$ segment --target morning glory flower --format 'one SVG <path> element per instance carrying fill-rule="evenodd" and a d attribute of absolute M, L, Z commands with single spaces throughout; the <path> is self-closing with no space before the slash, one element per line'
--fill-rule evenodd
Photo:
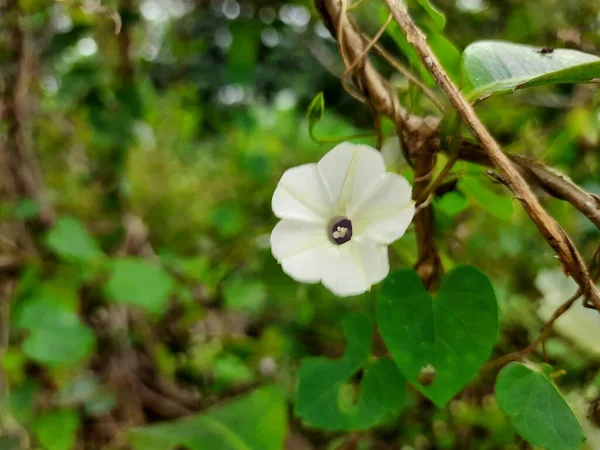
<path fill-rule="evenodd" d="M 297 281 L 307 283 L 321 283 L 338 296 L 358 295 L 369 290 L 371 286 L 383 280 L 389 272 L 389 264 L 387 246 L 404 234 L 413 217 L 415 210 L 411 186 L 405 178 L 395 173 L 386 173 L 384 160 L 380 152 L 370 146 L 347 143 L 341 143 L 335 147 L 317 163 L 307 164 L 292 168 L 285 171 L 275 190 L 272 200 L 272 210 L 280 220 L 272 231 L 270 241 L 272 253 L 287 274 Z"/>

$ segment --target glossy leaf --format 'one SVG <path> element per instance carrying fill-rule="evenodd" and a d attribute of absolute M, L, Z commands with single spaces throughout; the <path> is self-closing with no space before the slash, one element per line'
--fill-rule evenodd
<path fill-rule="evenodd" d="M 600 57 L 570 49 L 542 49 L 538 47 L 500 41 L 478 41 L 468 46 L 463 53 L 463 66 L 467 76 L 475 89 L 468 95 L 472 99 L 482 99 L 496 93 L 509 93 L 517 89 L 529 87 L 553 84 L 587 82 L 600 78 Z"/>
<path fill-rule="evenodd" d="M 112 274 L 106 286 L 106 292 L 111 299 L 117 302 L 138 306 L 151 313 L 158 313 L 164 310 L 175 285 L 174 280 L 158 265 L 146 261 L 126 258 L 115 261 Z"/>
<path fill-rule="evenodd" d="M 133 429 L 128 434 L 128 438 L 135 450 L 171 450 L 183 448 L 193 450 L 282 450 L 287 428 L 287 415 L 285 399 L 279 390 L 269 387 L 264 387 L 201 414 L 190 416 L 183 419 L 166 423 Z"/>
<path fill-rule="evenodd" d="M 395 363 L 408 380 L 436 404 L 441 407 L 470 381 L 489 356 L 498 331 L 498 311 L 493 287 L 485 274 L 470 266 L 460 266 L 448 273 L 443 280 L 439 291 L 434 299 L 425 289 L 414 270 L 400 270 L 390 275 L 383 283 L 377 303 L 377 321 L 380 333 Z M 427 382 L 422 381 L 425 372 L 432 372 L 434 376 Z"/>
<path fill-rule="evenodd" d="M 514 362 L 504 367 L 499 374 L 495 386 L 495 391 L 499 406 L 509 417 L 514 428 L 522 437 L 531 443 L 549 450 L 575 450 L 580 449 L 585 439 L 582 427 L 548 374 L 537 367 L 520 363 Z"/>
<path fill-rule="evenodd" d="M 366 429 L 376 425 L 392 414 L 398 411 L 404 404 L 405 379 L 389 359 L 370 360 L 372 339 L 374 330 L 371 321 L 365 316 L 351 315 L 342 322 L 348 343 L 343 357 L 337 360 L 332 360 L 322 357 L 305 359 L 300 369 L 295 409 L 296 414 L 312 426 L 329 430 L 355 430 Z M 363 368 L 362 381 L 358 387 L 349 383 L 352 376 Z"/>

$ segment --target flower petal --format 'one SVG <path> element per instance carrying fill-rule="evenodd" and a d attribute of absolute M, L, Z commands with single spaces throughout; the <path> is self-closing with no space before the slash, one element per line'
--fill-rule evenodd
<path fill-rule="evenodd" d="M 385 173 L 385 165 L 382 155 L 375 149 L 368 146 L 349 143 L 340 143 L 329 152 L 318 162 L 318 169 L 327 186 L 331 201 L 334 208 L 334 215 L 347 215 L 346 208 L 353 202 L 360 200 L 364 195 Z"/>
<path fill-rule="evenodd" d="M 285 273 L 299 282 L 312 283 L 320 282 L 321 277 L 321 265 L 322 257 L 328 247 L 333 247 L 325 233 L 325 229 L 320 225 L 291 220 L 282 220 L 276 225 L 271 234 L 270 241 L 272 254 L 280 263 Z"/>
<path fill-rule="evenodd" d="M 363 264 L 363 260 L 360 254 L 360 250 L 354 240 L 343 245 L 330 247 L 322 256 L 321 266 L 322 274 L 322 284 L 336 295 L 342 297 L 362 294 L 370 289 L 371 284 L 369 280 L 369 276 Z"/>
<path fill-rule="evenodd" d="M 412 192 L 412 187 L 404 177 L 393 173 L 387 173 L 359 202 L 353 205 L 348 215 L 353 225 L 353 233 L 359 241 L 370 240 L 383 244 L 389 244 L 401 237 L 405 232 L 413 218 L 415 209 L 414 202 L 411 198 Z"/>
<path fill-rule="evenodd" d="M 330 218 L 331 204 L 328 193 L 320 177 L 317 164 L 312 163 L 288 169 L 284 173 L 276 188 L 272 200 L 272 209 L 275 215 L 281 219 L 300 220 L 313 223 L 323 224 Z"/>
<path fill-rule="evenodd" d="M 369 283 L 372 285 L 376 284 L 383 280 L 389 273 L 389 262 L 387 245 L 386 245 L 366 241 L 368 242 L 355 242 L 358 254 L 361 260 Z"/>

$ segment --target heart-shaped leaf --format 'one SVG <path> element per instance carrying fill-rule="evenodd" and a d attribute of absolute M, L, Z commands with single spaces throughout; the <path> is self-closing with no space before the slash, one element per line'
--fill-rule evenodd
<path fill-rule="evenodd" d="M 600 57 L 570 49 L 556 49 L 542 48 L 500 41 L 478 41 L 468 46 L 463 53 L 463 67 L 474 89 L 469 95 L 469 99 L 480 100 L 496 93 L 508 93 L 521 88 L 552 84 L 587 82 L 600 78 Z"/>
<path fill-rule="evenodd" d="M 396 364 L 405 377 L 437 405 L 441 407 L 470 381 L 489 356 L 498 331 L 498 315 L 497 304 L 493 288 L 487 276 L 471 266 L 459 266 L 446 275 L 435 298 L 426 291 L 416 273 L 411 270 L 403 270 L 393 273 L 384 281 L 379 295 L 377 307 L 377 321 L 380 332 Z"/>
<path fill-rule="evenodd" d="M 386 358 L 370 361 L 371 345 L 374 329 L 369 318 L 359 315 L 353 315 L 344 319 L 343 326 L 348 342 L 344 356 L 336 361 L 321 357 L 304 359 L 300 369 L 295 413 L 311 425 L 328 430 L 357 430 L 369 428 L 379 423 L 389 415 L 399 411 L 403 405 L 406 381 L 392 361 Z M 363 367 L 363 374 L 357 395 L 354 385 L 349 384 L 350 378 Z"/>
<path fill-rule="evenodd" d="M 495 391 L 499 406 L 510 418 L 512 424 L 518 434 L 531 443 L 549 450 L 579 450 L 585 439 L 582 427 L 553 382 L 547 373 L 534 366 L 513 362 L 504 367 L 499 374 L 495 386 Z"/>

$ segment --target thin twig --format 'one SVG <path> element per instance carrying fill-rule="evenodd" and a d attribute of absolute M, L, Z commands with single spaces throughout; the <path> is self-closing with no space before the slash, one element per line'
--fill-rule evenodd
<path fill-rule="evenodd" d="M 555 251 L 561 262 L 564 271 L 575 279 L 585 296 L 600 311 L 600 292 L 591 280 L 587 268 L 578 252 L 570 239 L 554 218 L 547 213 L 533 193 L 522 176 L 478 117 L 472 106 L 464 97 L 456 86 L 450 79 L 426 41 L 424 34 L 415 24 L 408 13 L 404 4 L 399 0 L 386 0 L 389 9 L 408 40 L 440 87 L 446 94 L 451 104 L 486 152 L 515 196 L 519 200 L 551 247 Z"/>
<path fill-rule="evenodd" d="M 426 96 L 428 97 L 441 113 L 445 113 L 446 108 L 433 90 L 428 87 L 417 77 L 397 59 L 380 45 L 375 43 L 375 50 L 396 70 L 406 77 L 411 82 L 421 89 Z"/>
<path fill-rule="evenodd" d="M 422 192 L 420 197 L 416 201 L 417 205 L 427 200 L 435 190 L 445 179 L 448 175 L 455 164 L 458 160 L 458 152 L 455 152 L 448 160 L 442 170 L 433 182 Z"/>
<path fill-rule="evenodd" d="M 502 366 L 512 361 L 520 360 L 525 356 L 535 351 L 538 346 L 542 343 L 544 358 L 547 362 L 547 357 L 545 347 L 545 341 L 552 332 L 554 324 L 562 315 L 568 311 L 577 300 L 581 297 L 582 293 L 580 288 L 573 295 L 558 308 L 554 312 L 549 320 L 542 328 L 540 335 L 535 340 L 522 350 L 505 355 L 489 362 L 485 364 L 482 370 L 486 371 L 498 366 Z M 591 259 L 589 265 L 591 271 L 596 265 L 596 272 L 593 277 L 593 283 L 597 282 L 600 277 L 600 246 L 598 246 Z"/>

